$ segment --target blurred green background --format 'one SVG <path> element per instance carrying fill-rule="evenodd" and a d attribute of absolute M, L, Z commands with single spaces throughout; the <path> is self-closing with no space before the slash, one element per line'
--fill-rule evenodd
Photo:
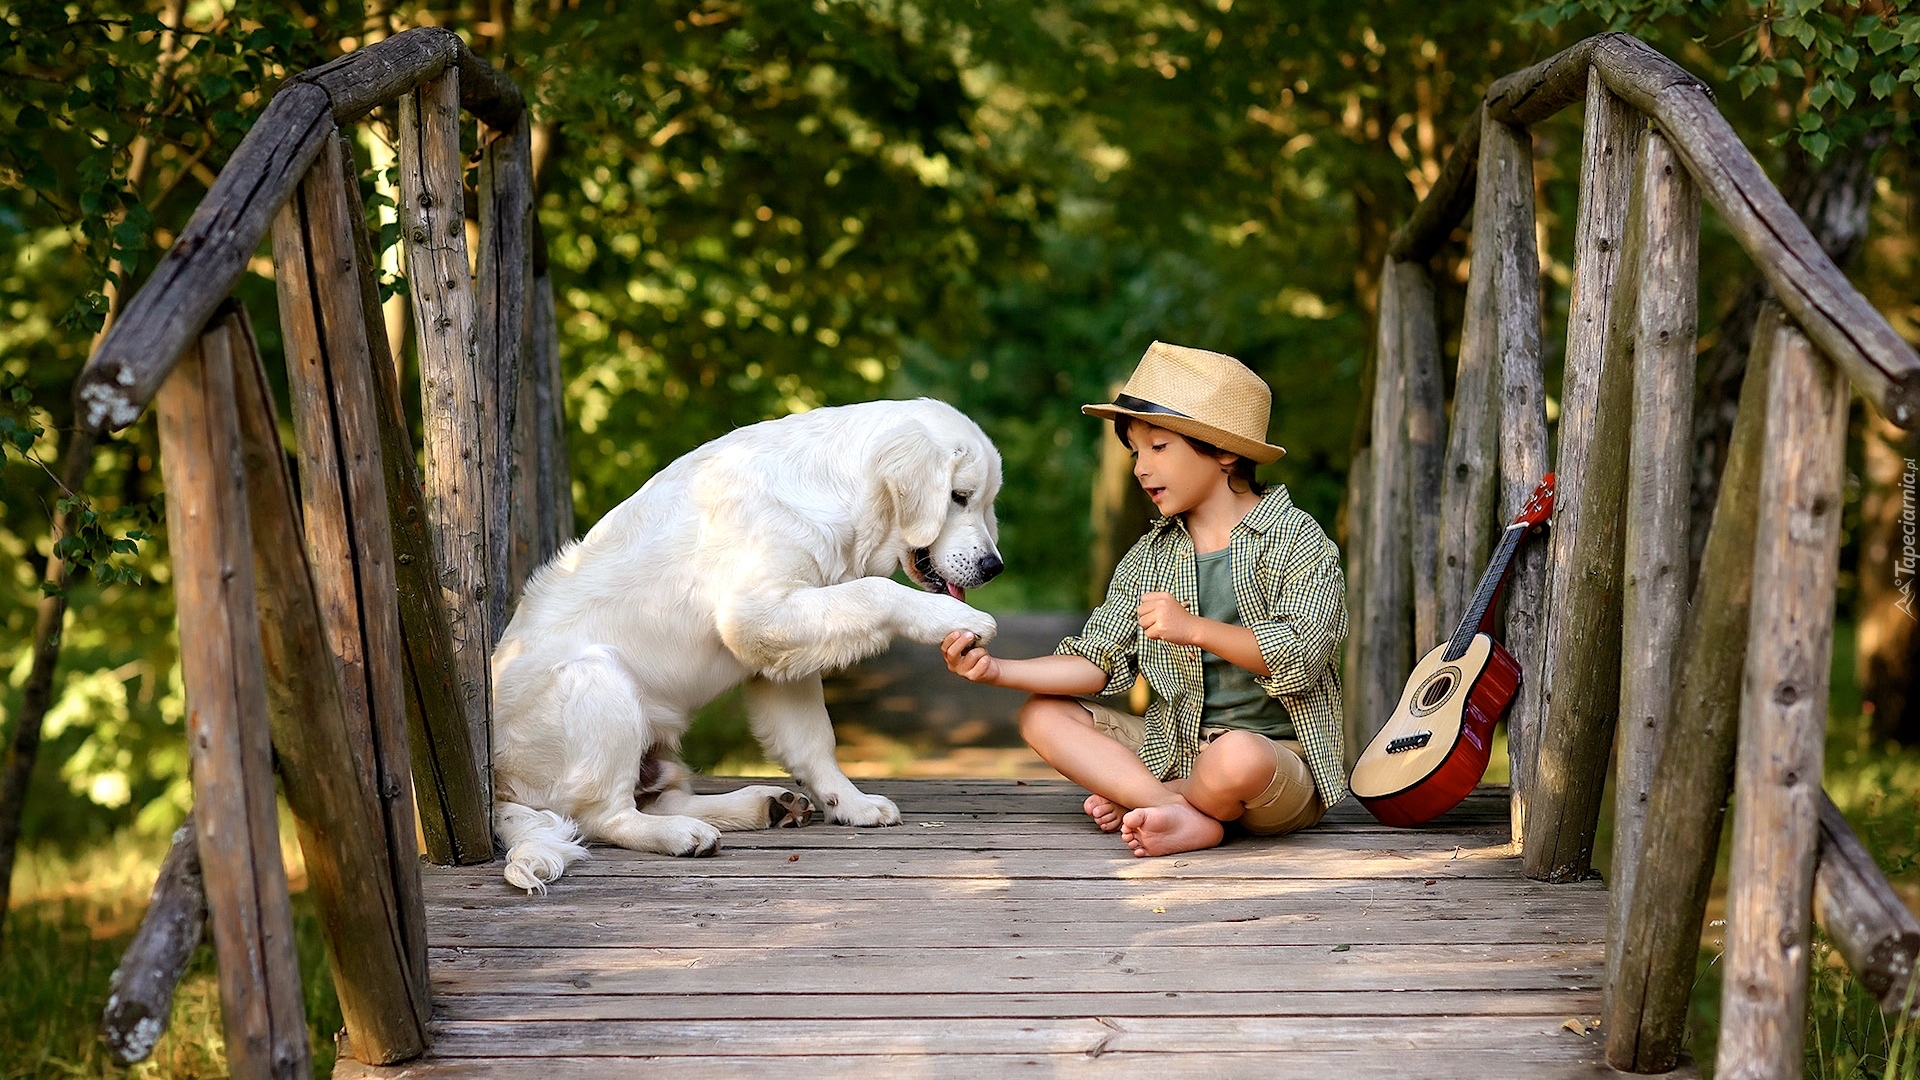
<path fill-rule="evenodd" d="M 998 506 L 1007 573 L 970 599 L 993 612 L 1083 610 L 1090 587 L 1093 476 L 1109 429 L 1077 413 L 1080 403 L 1106 398 L 1154 338 L 1233 353 L 1274 387 L 1273 437 L 1291 452 L 1264 471 L 1337 536 L 1386 238 L 1435 180 L 1451 141 L 1489 82 L 1607 27 L 1634 29 L 1715 87 L 1721 108 L 1779 184 L 1851 183 L 1870 225 L 1849 273 L 1905 336 L 1920 339 L 1913 135 L 1920 16 L 1911 0 L 1872 3 L 1738 0 L 1492 0 L 1472 4 L 1219 0 L 635 0 L 372 0 L 15 0 L 0 7 L 0 447 L 0 733 L 14 731 L 46 560 L 72 382 L 103 322 L 152 269 L 276 85 L 288 75 L 414 25 L 449 26 L 522 84 L 534 105 L 540 222 L 553 263 L 579 528 L 583 530 L 673 457 L 733 427 L 811 407 L 882 397 L 939 396 L 975 416 L 1004 453 L 1007 482 Z M 190 802 L 155 436 L 146 420 L 104 444 L 84 487 L 94 518 L 23 824 L 37 882 L 107 852 L 159 845 Z M 1578 107 L 1534 129 L 1549 395 L 1558 396 L 1581 132 Z M 1855 408 L 1840 621 L 1866 621 L 1893 569 L 1860 539 L 1886 438 Z M 1711 211 L 1703 217 L 1700 344 L 1708 357 L 1752 270 Z M 238 288 L 274 367 L 280 343 L 265 251 Z M 1434 260 L 1448 356 L 1457 349 L 1465 232 Z M 1873 761 L 1909 760 L 1916 724 L 1892 727 L 1853 704 L 1860 751 Z M 359 132 L 363 190 L 380 213 L 393 149 L 385 116 Z M 1703 363 L 1702 402 L 1727 397 Z M 391 260 L 383 282 L 405 306 Z"/>

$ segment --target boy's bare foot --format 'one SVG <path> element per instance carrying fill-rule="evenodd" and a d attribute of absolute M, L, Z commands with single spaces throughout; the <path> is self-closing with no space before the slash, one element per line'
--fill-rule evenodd
<path fill-rule="evenodd" d="M 1124 815 L 1121 833 L 1124 840 L 1137 857 L 1156 856 L 1209 848 L 1220 844 L 1224 837 L 1224 825 L 1182 800 L 1160 806 L 1137 808 Z"/>
<path fill-rule="evenodd" d="M 1126 808 L 1104 797 L 1095 794 L 1088 797 L 1083 805 L 1084 812 L 1105 832 L 1113 832 L 1121 829 L 1122 819 L 1127 812 Z"/>

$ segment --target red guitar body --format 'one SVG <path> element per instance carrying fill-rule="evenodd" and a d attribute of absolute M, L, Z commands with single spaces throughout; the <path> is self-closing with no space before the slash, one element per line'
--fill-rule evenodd
<path fill-rule="evenodd" d="M 1457 806 L 1479 784 L 1490 762 L 1494 728 L 1512 704 L 1520 682 L 1520 667 L 1503 645 L 1483 636 L 1487 649 L 1483 667 L 1458 707 L 1456 736 L 1450 747 L 1443 747 L 1441 761 L 1401 790 L 1378 796 L 1361 795 L 1356 790 L 1356 797 L 1378 821 L 1391 826 L 1409 827 L 1426 823 Z M 1409 686 L 1409 695 L 1426 681 L 1420 677 L 1421 669 L 1431 666 L 1423 660 Z M 1388 745 L 1395 736 L 1384 728 L 1375 745 Z M 1444 650 L 1444 645 L 1435 649 L 1428 659 L 1437 659 Z M 1355 777 L 1366 779 L 1358 767 Z"/>
<path fill-rule="evenodd" d="M 1489 764 L 1493 729 L 1512 703 L 1521 678 L 1519 664 L 1490 633 L 1494 625 L 1494 604 L 1522 538 L 1551 517 L 1554 474 L 1548 473 L 1504 533 L 1461 622 L 1451 638 L 1426 654 L 1411 672 L 1396 710 L 1358 758 L 1350 777 L 1349 790 L 1380 822 L 1402 828 L 1427 822 L 1458 805 L 1479 782 Z"/>

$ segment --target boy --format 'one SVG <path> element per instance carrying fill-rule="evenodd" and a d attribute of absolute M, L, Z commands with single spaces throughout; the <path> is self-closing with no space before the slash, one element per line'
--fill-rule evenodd
<path fill-rule="evenodd" d="M 1044 760 L 1091 792 L 1083 807 L 1103 831 L 1117 831 L 1137 856 L 1163 855 L 1218 845 L 1230 821 L 1260 835 L 1279 835 L 1310 826 L 1346 794 L 1340 691 L 1334 654 L 1348 627 L 1338 550 L 1311 517 L 1293 506 L 1284 486 L 1262 489 L 1253 479 L 1254 465 L 1279 459 L 1285 450 L 1265 442 L 1272 393 L 1261 379 L 1230 356 L 1155 341 L 1113 403 L 1083 406 L 1083 413 L 1113 420 L 1117 434 L 1135 455 L 1135 476 L 1163 515 L 1120 561 L 1102 606 L 1052 656 L 1021 660 L 994 658 L 963 630 L 948 636 L 942 647 L 949 668 L 969 680 L 1031 692 L 1019 716 L 1022 736 Z M 1141 718 L 1089 697 L 1123 692 L 1141 673 L 1159 698 Z"/>

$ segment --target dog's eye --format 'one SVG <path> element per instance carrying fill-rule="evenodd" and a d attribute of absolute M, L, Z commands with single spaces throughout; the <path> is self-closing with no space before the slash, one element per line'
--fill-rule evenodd
<path fill-rule="evenodd" d="M 970 493 L 955 491 L 951 493 L 951 500 L 957 505 L 963 507 L 967 506 L 971 497 Z"/>

